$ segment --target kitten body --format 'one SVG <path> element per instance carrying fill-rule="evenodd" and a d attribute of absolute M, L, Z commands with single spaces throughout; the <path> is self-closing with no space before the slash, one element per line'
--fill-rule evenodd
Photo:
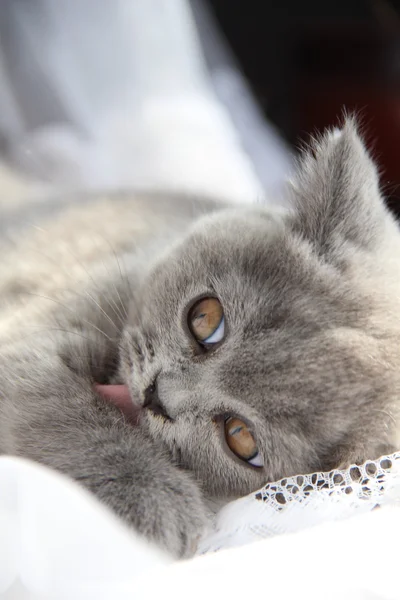
<path fill-rule="evenodd" d="M 90 198 L 67 208 L 60 204 L 59 212 L 37 229 L 26 228 L 3 238 L 0 268 L 0 452 L 29 457 L 57 469 L 82 483 L 138 531 L 179 556 L 191 555 L 207 521 L 210 502 L 236 497 L 261 487 L 267 480 L 358 462 L 399 448 L 400 349 L 398 344 L 400 303 L 400 234 L 379 193 L 376 171 L 350 121 L 339 135 L 326 134 L 304 158 L 293 188 L 294 211 L 284 213 L 264 206 L 231 207 L 195 199 L 139 195 Z M 217 297 L 223 306 L 226 328 L 223 341 L 207 353 L 198 347 L 187 325 L 188 310 L 198 298 Z M 252 431 L 263 466 L 256 468 L 235 456 L 227 447 L 222 424 L 230 415 L 243 418 Z M 132 427 L 116 408 L 95 392 L 94 383 L 122 383 L 128 385 L 134 403 L 148 408 L 141 411 L 140 425 Z M 162 407 L 162 414 L 151 409 L 154 403 Z M 157 396 L 148 402 L 149 389 Z"/>

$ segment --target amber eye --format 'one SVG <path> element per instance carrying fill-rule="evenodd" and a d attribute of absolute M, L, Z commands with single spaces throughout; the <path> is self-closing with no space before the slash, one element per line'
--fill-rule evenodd
<path fill-rule="evenodd" d="M 257 446 L 253 436 L 249 430 L 248 426 L 240 419 L 235 417 L 231 417 L 225 420 L 225 436 L 227 444 L 231 451 L 238 457 L 254 466 L 259 467 L 263 466 L 261 458 L 259 454 Z"/>
<path fill-rule="evenodd" d="M 224 314 L 222 306 L 218 299 L 213 297 L 202 299 L 195 304 L 190 311 L 189 316 L 188 323 L 190 330 L 197 341 L 202 344 L 215 344 L 223 339 L 225 327 L 224 322 Z"/>

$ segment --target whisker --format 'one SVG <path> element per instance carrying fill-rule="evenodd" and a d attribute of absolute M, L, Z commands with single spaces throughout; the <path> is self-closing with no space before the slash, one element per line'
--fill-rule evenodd
<path fill-rule="evenodd" d="M 388 411 L 381 409 L 374 409 L 374 412 L 383 414 L 389 418 L 395 426 L 397 426 L 397 422 L 394 416 Z"/>
<path fill-rule="evenodd" d="M 92 283 L 97 292 L 102 292 L 97 283 L 90 272 L 85 266 L 82 261 L 78 259 L 70 249 L 67 249 L 67 251 L 81 268 L 88 277 Z M 115 302 L 115 300 L 112 304 L 107 296 L 103 296 L 107 303 L 121 323 L 125 323 L 125 318 L 118 308 L 118 306 Z M 34 251 L 38 254 L 42 256 L 54 264 L 59 268 L 59 264 L 50 256 L 39 250 L 35 249 Z M 114 283 L 110 277 L 112 285 L 115 289 L 125 313 L 126 313 L 126 310 L 119 293 Z M 70 273 L 63 269 L 64 273 L 70 278 Z M 126 282 L 130 290 L 130 286 L 127 277 Z M 72 289 L 67 291 L 73 291 Z"/>
<path fill-rule="evenodd" d="M 47 233 L 47 231 L 39 226 L 33 222 L 25 220 L 26 221 L 22 220 L 22 223 L 42 233 Z"/>
<path fill-rule="evenodd" d="M 131 284 L 125 269 L 125 275 L 122 274 L 121 264 L 117 254 L 114 248 L 109 240 L 105 239 L 106 242 L 109 246 L 112 252 L 117 264 L 121 280 L 125 282 L 132 296 Z M 125 306 L 118 291 L 118 290 L 114 283 L 113 285 L 118 296 L 120 301 L 121 307 L 123 309 L 126 319 L 128 318 L 128 314 Z"/>
<path fill-rule="evenodd" d="M 97 291 L 101 291 L 98 286 L 91 274 L 82 262 L 74 255 L 72 251 L 68 249 L 68 251 L 70 254 L 77 262 L 88 276 Z M 114 314 L 123 322 L 124 322 L 123 316 L 114 300 L 112 305 L 109 298 L 105 296 L 105 299 L 109 305 L 113 310 Z M 121 305 L 126 313 L 126 311 L 119 293 L 111 277 L 110 280 L 113 286 L 116 291 L 121 303 Z M 95 234 L 104 241 L 112 248 L 110 244 L 106 238 L 99 233 L 97 231 Z M 129 290 L 131 288 L 128 281 L 126 278 L 126 282 L 128 285 Z M 103 266 L 105 262 L 102 260 Z"/>
<path fill-rule="evenodd" d="M 25 327 L 38 330 L 34 332 L 23 338 L 19 339 L 23 340 L 27 338 L 34 334 L 38 334 L 51 331 L 57 332 L 61 332 L 69 334 L 78 336 L 92 344 L 93 340 L 77 331 L 65 329 L 60 327 L 46 327 L 44 328 L 39 325 L 35 326 L 36 325 L 29 325 Z"/>
<path fill-rule="evenodd" d="M 59 305 L 70 312 L 76 316 L 73 310 L 65 304 L 60 301 L 50 297 L 43 295 L 31 292 L 24 291 L 20 293 L 34 296 L 48 300 L 55 303 L 55 304 Z M 107 338 L 111 342 L 113 341 L 111 337 L 107 335 L 104 331 L 86 319 L 80 317 L 80 321 L 84 322 L 96 330 Z"/>
<path fill-rule="evenodd" d="M 121 281 L 125 283 L 131 295 L 132 295 L 132 291 L 131 284 L 128 277 L 126 271 L 124 276 L 122 273 L 121 265 L 116 252 L 110 241 L 100 233 L 96 233 L 109 247 L 116 261 L 118 268 L 120 276 Z M 128 314 L 117 287 L 114 282 L 112 278 L 109 279 L 118 297 L 120 304 L 120 308 L 124 311 L 124 315 L 125 321 L 128 317 Z M 109 275 L 109 271 L 103 259 L 102 262 Z M 113 299 L 113 303 L 117 310 L 119 310 L 119 307 Z"/>
<path fill-rule="evenodd" d="M 120 307 L 123 312 L 124 320 L 126 321 L 128 318 L 128 314 L 125 306 L 123 302 L 117 287 L 113 281 L 111 281 L 113 287 L 118 297 L 120 303 Z M 119 261 L 117 261 L 118 263 L 118 267 L 119 265 Z M 122 278 L 122 275 L 120 271 L 121 276 Z"/>
<path fill-rule="evenodd" d="M 120 308 L 113 298 L 104 297 L 110 307 L 119 319 L 121 324 L 125 323 L 128 317 L 127 312 L 123 303 L 117 287 L 111 277 L 110 282 L 119 298 L 120 304 Z M 124 311 L 125 315 L 121 312 L 121 308 Z M 112 304 L 110 303 L 112 299 Z"/>
<path fill-rule="evenodd" d="M 107 313 L 90 293 L 86 291 L 82 294 L 76 291 L 77 290 L 72 290 L 68 288 L 58 288 L 54 291 L 65 291 L 73 294 L 85 300 L 87 298 L 93 302 L 97 306 L 101 312 L 119 333 L 120 329 L 111 317 Z M 122 326 L 124 322 L 118 314 L 115 314 L 119 321 Z"/>
<path fill-rule="evenodd" d="M 85 294 L 99 309 L 101 312 L 108 320 L 117 331 L 119 331 L 119 329 L 115 322 L 113 320 L 106 312 L 101 306 L 90 293 L 86 291 Z"/>

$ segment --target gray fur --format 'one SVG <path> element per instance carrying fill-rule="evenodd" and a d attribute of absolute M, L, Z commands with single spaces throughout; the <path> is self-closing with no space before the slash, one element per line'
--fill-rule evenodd
<path fill-rule="evenodd" d="M 23 319 L 30 302 L 20 300 L 31 284 L 19 270 L 3 279 L 3 308 L 14 302 L 20 307 L 20 335 L 3 335 L 0 362 L 0 451 L 32 458 L 66 473 L 87 487 L 137 530 L 179 556 L 190 555 L 206 523 L 210 501 L 223 500 L 250 492 L 271 479 L 358 462 L 394 450 L 399 441 L 400 347 L 398 343 L 400 304 L 400 233 L 379 194 L 376 171 L 350 120 L 340 133 L 326 133 L 304 157 L 292 190 L 295 210 L 283 214 L 265 207 L 226 208 L 197 201 L 168 200 L 166 208 L 152 197 L 114 205 L 121 214 L 114 240 L 118 262 L 110 256 L 106 274 L 85 281 L 59 298 L 57 304 L 37 311 L 37 321 L 44 329 L 27 339 Z M 215 293 L 224 307 L 227 326 L 226 341 L 207 355 L 197 353 L 184 322 L 187 309 L 196 297 Z M 144 403 L 145 390 L 157 380 L 158 395 L 169 419 L 144 411 L 141 427 L 131 428 L 115 408 L 93 393 L 93 381 L 127 382 L 135 402 Z M 236 413 L 251 423 L 265 466 L 255 470 L 230 454 L 225 447 L 217 417 Z M 143 229 L 132 238 L 126 224 L 128 213 L 145 216 Z M 14 266 L 21 255 L 18 243 L 13 255 Z M 49 233 L 55 248 L 60 241 Z"/>

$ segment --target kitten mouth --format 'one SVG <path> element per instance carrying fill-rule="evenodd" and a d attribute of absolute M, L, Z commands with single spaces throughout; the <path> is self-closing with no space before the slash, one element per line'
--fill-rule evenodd
<path fill-rule="evenodd" d="M 172 419 L 166 415 L 159 413 L 155 413 L 150 410 L 146 413 L 147 414 L 149 418 L 162 423 L 173 422 L 173 419 Z"/>
<path fill-rule="evenodd" d="M 138 425 L 140 420 L 141 411 L 141 407 L 133 402 L 129 391 L 128 386 L 122 384 L 120 385 L 96 384 L 94 386 L 94 390 L 103 398 L 118 408 L 132 425 Z"/>

